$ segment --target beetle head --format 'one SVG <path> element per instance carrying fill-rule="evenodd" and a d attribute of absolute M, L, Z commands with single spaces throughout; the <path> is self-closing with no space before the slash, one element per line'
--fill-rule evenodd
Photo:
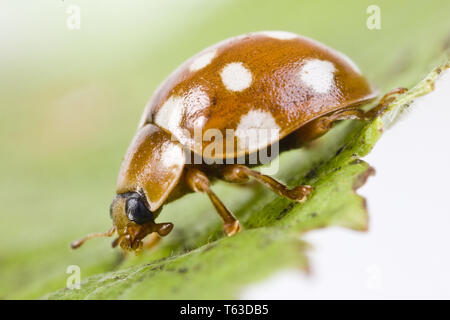
<path fill-rule="evenodd" d="M 149 210 L 145 196 L 135 192 L 116 195 L 110 207 L 110 213 L 115 229 L 119 235 L 113 242 L 113 247 L 119 246 L 126 250 L 136 251 L 142 249 L 143 239 L 149 234 L 155 232 L 162 236 L 166 236 L 173 228 L 173 223 L 155 223 L 155 219 L 158 215 L 161 209 L 160 207 L 155 213 Z"/>
<path fill-rule="evenodd" d="M 138 193 L 134 192 L 129 193 L 119 194 L 114 198 L 110 208 L 110 214 L 113 221 L 113 226 L 107 233 L 96 233 L 90 234 L 70 244 L 73 250 L 78 248 L 88 240 L 99 237 L 112 237 L 117 230 L 118 236 L 113 242 L 111 246 L 115 247 L 119 245 L 122 249 L 139 252 L 142 247 L 144 238 L 155 231 L 160 236 L 166 236 L 173 228 L 173 223 L 155 223 L 154 220 L 158 215 L 161 208 L 154 212 L 150 211 L 147 207 L 146 203 L 146 198 Z"/>

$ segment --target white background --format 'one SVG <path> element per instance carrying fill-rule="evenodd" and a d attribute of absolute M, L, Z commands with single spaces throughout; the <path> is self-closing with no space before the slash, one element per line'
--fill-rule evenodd
<path fill-rule="evenodd" d="M 240 296 L 245 299 L 306 299 L 325 298 L 381 299 L 412 298 L 435 299 L 450 298 L 450 146 L 450 72 L 446 72 L 437 82 L 435 91 L 416 100 L 402 120 L 386 131 L 373 150 L 364 160 L 376 169 L 376 174 L 357 192 L 367 198 L 370 222 L 368 232 L 359 232 L 338 228 L 328 228 L 307 233 L 304 238 L 314 246 L 308 255 L 311 263 L 311 274 L 295 270 L 283 270 L 261 283 L 250 286 Z"/>

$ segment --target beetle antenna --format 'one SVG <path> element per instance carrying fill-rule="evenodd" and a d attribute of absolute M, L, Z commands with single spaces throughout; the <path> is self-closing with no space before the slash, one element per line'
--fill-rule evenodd
<path fill-rule="evenodd" d="M 72 249 L 76 249 L 83 245 L 85 242 L 91 239 L 101 237 L 110 237 L 115 233 L 116 229 L 115 227 L 112 227 L 110 230 L 104 233 L 95 233 L 89 234 L 82 238 L 78 240 L 71 243 L 71 247 Z"/>

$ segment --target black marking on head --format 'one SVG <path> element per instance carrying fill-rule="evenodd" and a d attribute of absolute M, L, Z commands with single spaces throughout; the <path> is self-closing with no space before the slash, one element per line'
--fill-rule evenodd
<path fill-rule="evenodd" d="M 143 200 L 139 194 L 135 193 L 128 197 L 125 208 L 127 216 L 130 221 L 133 221 L 138 224 L 143 224 L 150 221 L 155 220 L 151 211 L 147 209 Z"/>

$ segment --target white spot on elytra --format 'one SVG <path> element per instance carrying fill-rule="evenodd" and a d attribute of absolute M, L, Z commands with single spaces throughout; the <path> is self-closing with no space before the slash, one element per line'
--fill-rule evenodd
<path fill-rule="evenodd" d="M 295 34 L 290 32 L 282 31 L 264 31 L 259 33 L 269 37 L 281 40 L 288 40 L 296 38 L 298 38 L 298 35 Z"/>
<path fill-rule="evenodd" d="M 206 92 L 200 87 L 195 87 L 191 89 L 190 89 L 186 95 L 185 95 L 183 100 L 183 104 L 186 110 L 186 111 L 189 115 L 193 115 L 199 111 L 200 111 L 206 108 L 210 105 L 210 99 Z"/>
<path fill-rule="evenodd" d="M 210 105 L 210 99 L 206 92 L 201 89 L 201 87 L 196 87 L 191 89 L 184 95 L 182 97 L 173 95 L 168 99 L 166 101 L 156 113 L 154 122 L 161 127 L 167 130 L 171 133 L 181 142 L 187 142 L 190 138 L 188 133 L 180 127 L 183 116 L 189 116 L 196 117 L 203 120 L 194 122 L 194 126 L 203 126 L 206 119 L 198 113 Z"/>
<path fill-rule="evenodd" d="M 156 124 L 174 134 L 178 131 L 184 112 L 184 107 L 183 98 L 176 96 L 171 96 L 160 108 L 157 112 L 154 120 Z"/>
<path fill-rule="evenodd" d="M 196 58 L 194 60 L 190 65 L 189 67 L 190 71 L 196 71 L 201 69 L 210 64 L 212 60 L 213 60 L 217 53 L 217 50 L 213 49 L 215 50 L 212 50 L 202 54 Z"/>
<path fill-rule="evenodd" d="M 267 146 L 278 139 L 280 128 L 275 121 L 275 120 L 269 112 L 258 110 L 252 110 L 242 116 L 235 133 L 238 138 L 238 143 L 240 148 L 250 151 L 254 151 Z"/>
<path fill-rule="evenodd" d="M 308 60 L 302 67 L 299 74 L 301 81 L 318 93 L 326 93 L 333 87 L 334 83 L 334 72 L 336 70 L 332 62 L 314 59 L 312 60 Z"/>
<path fill-rule="evenodd" d="M 173 166 L 178 167 L 183 166 L 185 159 L 184 161 L 184 156 L 183 151 L 181 147 L 171 142 L 163 146 L 162 150 L 161 151 L 161 159 L 164 166 L 168 169 L 172 168 Z"/>
<path fill-rule="evenodd" d="M 235 91 L 241 91 L 247 88 L 251 85 L 252 79 L 252 75 L 250 71 L 240 62 L 235 62 L 227 64 L 222 70 L 221 73 L 222 82 L 228 90 Z"/>

